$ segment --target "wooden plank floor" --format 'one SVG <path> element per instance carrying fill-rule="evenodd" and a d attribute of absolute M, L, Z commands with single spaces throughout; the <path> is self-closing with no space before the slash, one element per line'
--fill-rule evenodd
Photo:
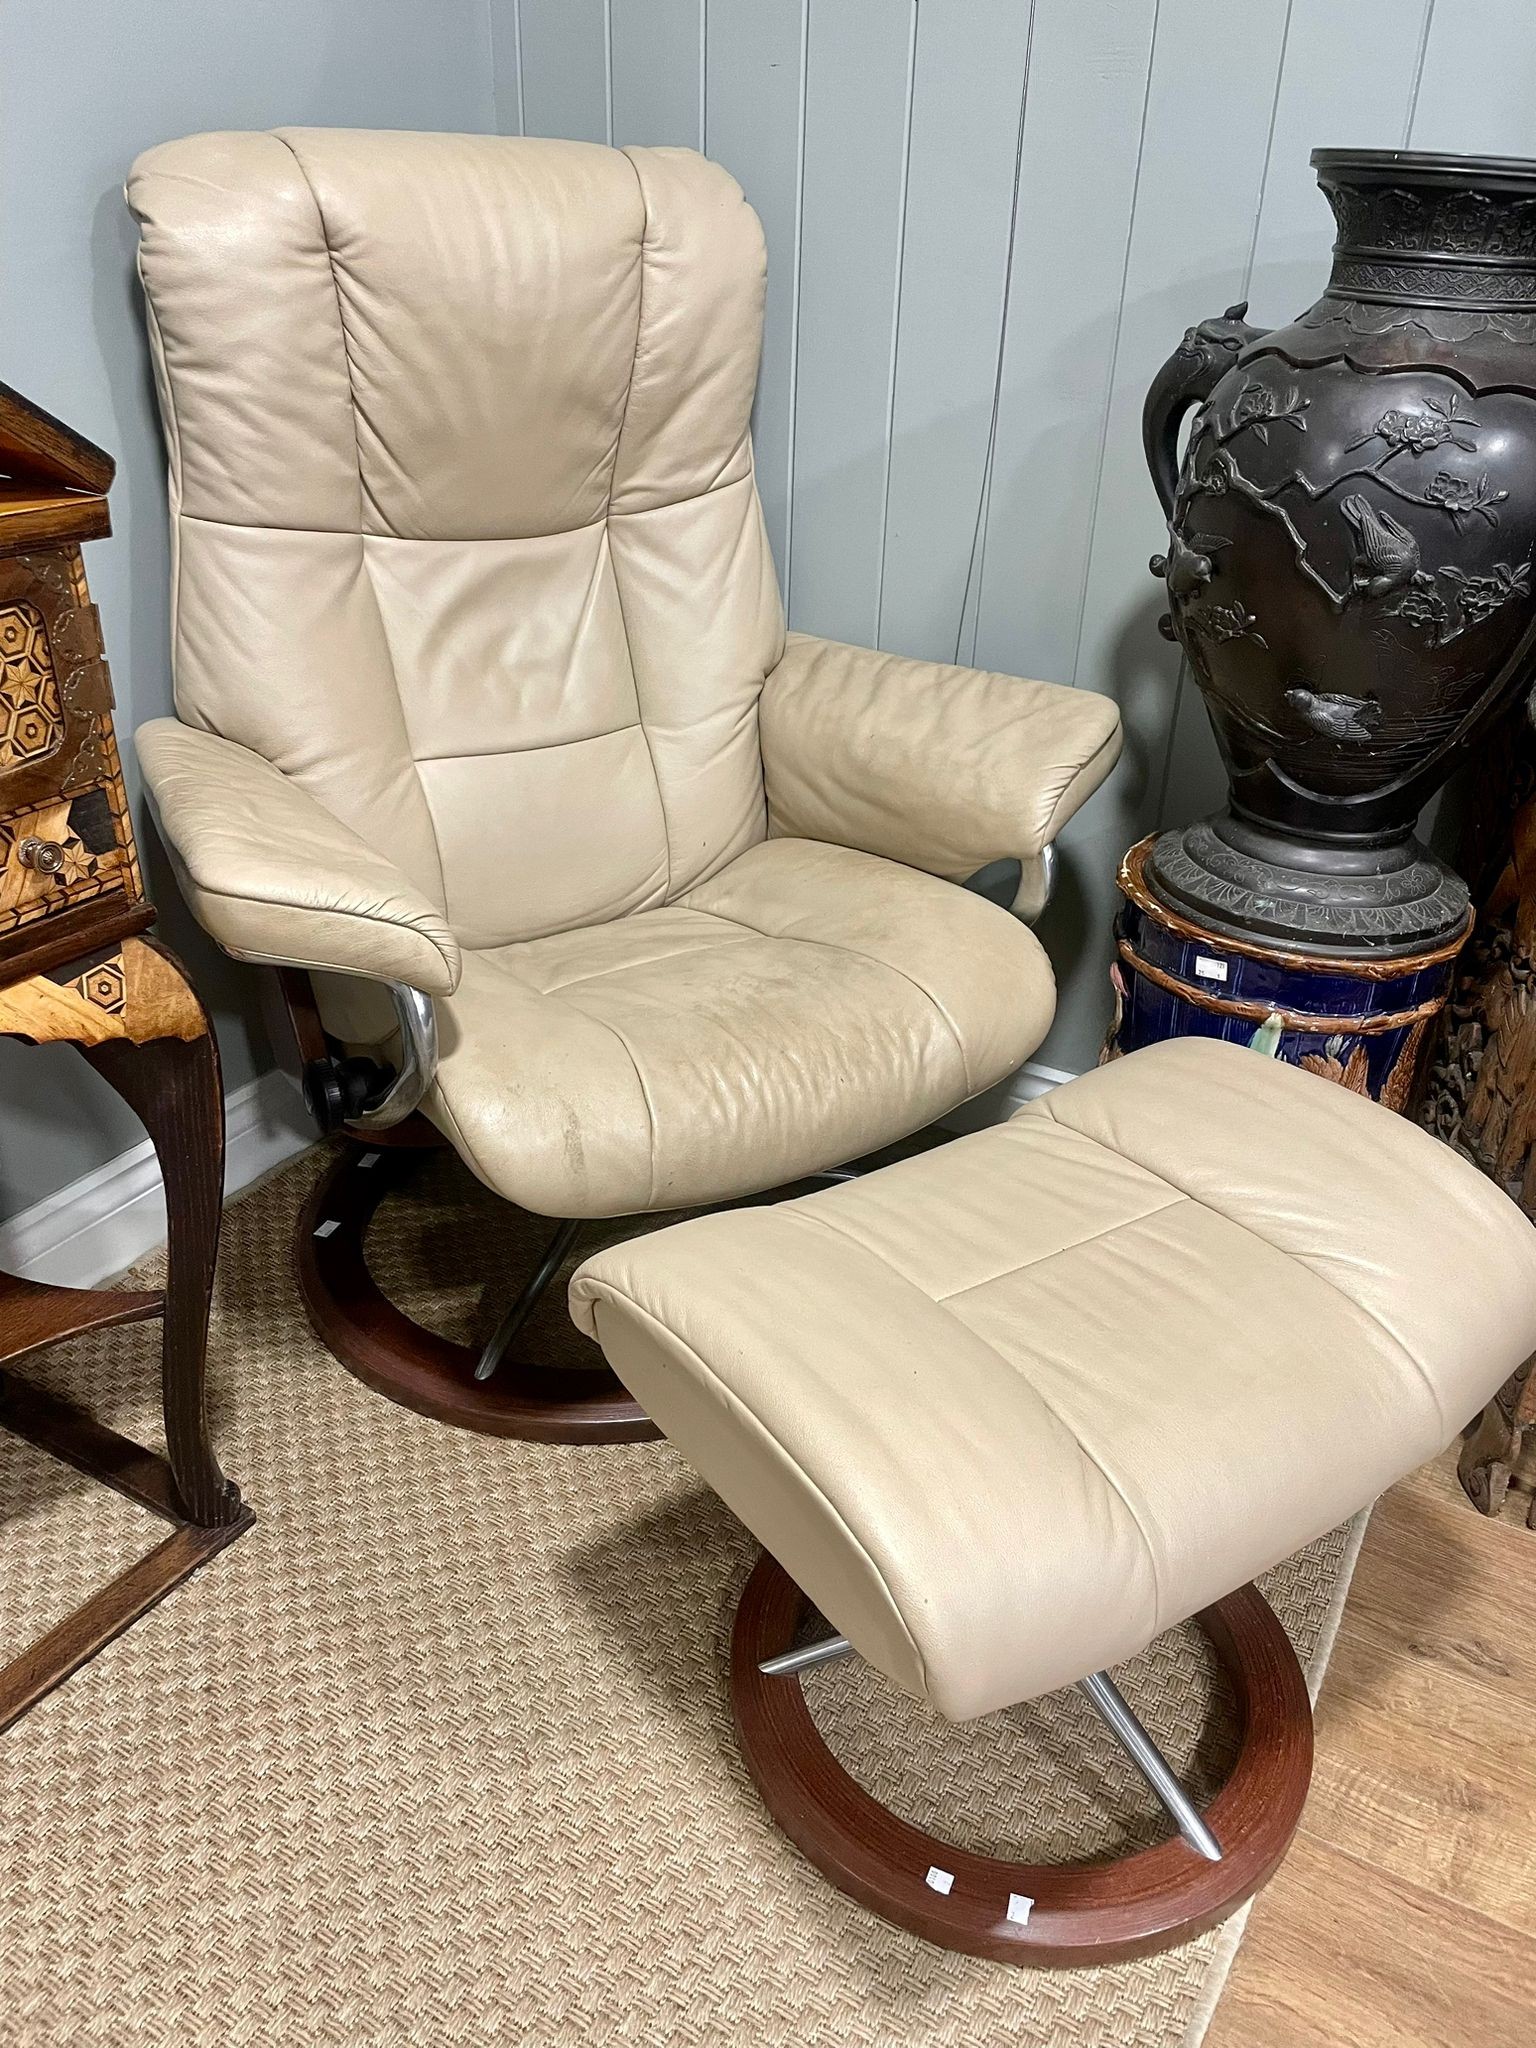
<path fill-rule="evenodd" d="M 1208 2035 L 1205 2048 L 1492 2048 L 1536 2040 L 1536 1533 L 1523 1526 L 1530 1495 L 1512 1491 L 1499 1522 L 1477 1516 L 1459 1491 L 1451 1452 L 1387 1494 L 1372 1517 L 1317 1711 L 1317 1771 L 1303 1824 L 1287 1861 L 1257 1905 Z"/>

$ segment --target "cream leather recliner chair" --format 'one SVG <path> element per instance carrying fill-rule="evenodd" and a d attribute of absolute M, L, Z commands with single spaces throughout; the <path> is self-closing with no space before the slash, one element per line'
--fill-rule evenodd
<path fill-rule="evenodd" d="M 555 1270 L 578 1220 L 720 1202 L 820 1172 L 925 1125 L 1017 1067 L 1047 1031 L 1055 992 L 1045 953 L 1020 920 L 957 882 L 1005 861 L 1019 912 L 1040 906 L 1053 836 L 1113 766 L 1121 743 L 1115 705 L 1093 694 L 787 635 L 754 481 L 749 420 L 758 362 L 765 263 L 760 225 L 729 175 L 693 152 L 476 136 L 295 130 L 195 136 L 141 156 L 129 180 L 170 462 L 176 717 L 140 728 L 138 754 L 195 914 L 233 956 L 309 970 L 333 1052 L 401 1033 L 391 1069 L 320 1057 L 315 1074 L 335 1118 L 369 1140 L 419 1107 L 484 1182 L 514 1204 L 563 1220 L 544 1265 Z M 610 1388 L 570 1407 L 522 1374 L 476 1384 L 475 1355 L 419 1330 L 370 1291 L 359 1249 L 370 1201 L 331 1180 L 310 1219 L 306 1290 L 320 1329 L 347 1363 L 401 1400 L 471 1426 L 543 1436 L 635 1436 L 645 1420 Z"/>

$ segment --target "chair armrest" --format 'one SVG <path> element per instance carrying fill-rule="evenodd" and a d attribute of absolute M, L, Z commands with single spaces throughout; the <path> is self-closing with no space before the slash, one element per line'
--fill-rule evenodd
<path fill-rule="evenodd" d="M 365 976 L 439 996 L 453 993 L 461 972 L 460 949 L 440 910 L 393 864 L 265 758 L 236 744 L 166 717 L 140 727 L 134 738 L 162 831 L 195 914 L 218 943 L 238 958 Z"/>
<path fill-rule="evenodd" d="M 1037 898 L 1044 848 L 1114 767 L 1121 747 L 1120 717 L 1114 701 L 1095 692 L 901 657 L 791 633 L 782 660 L 766 679 L 759 708 L 770 834 L 838 842 L 960 881 L 997 859 L 1019 859 L 1024 865 L 1019 908 Z"/>

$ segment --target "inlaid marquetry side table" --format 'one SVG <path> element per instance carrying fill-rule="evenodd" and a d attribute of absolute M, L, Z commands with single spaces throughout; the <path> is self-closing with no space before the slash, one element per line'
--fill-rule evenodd
<path fill-rule="evenodd" d="M 110 532 L 106 494 L 114 472 L 112 458 L 4 385 L 0 385 L 0 1034 L 35 1044 L 71 1043 L 133 1108 L 150 1136 L 164 1178 L 168 1221 L 167 1272 L 162 1290 L 102 1290 L 59 1287 L 0 1272 L 0 1424 L 110 1486 L 171 1526 L 161 1542 L 0 1671 L 0 1730 L 6 1727 L 250 1525 L 253 1518 L 213 1455 L 205 1408 L 205 1348 L 222 1200 L 224 1125 L 217 1047 L 206 1012 L 176 958 L 147 935 L 155 913 L 145 901 L 114 735 L 110 681 L 79 544 Z M 95 1328 L 160 1317 L 166 1453 L 148 1450 L 14 1372 L 15 1365 L 53 1344 Z"/>

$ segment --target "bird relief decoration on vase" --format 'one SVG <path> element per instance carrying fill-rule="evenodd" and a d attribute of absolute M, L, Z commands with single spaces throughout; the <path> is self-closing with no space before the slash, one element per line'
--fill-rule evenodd
<path fill-rule="evenodd" d="M 1204 698 L 1232 786 L 1226 814 L 1160 840 L 1149 864 L 1149 885 L 1182 908 L 1272 936 L 1399 949 L 1436 942 L 1466 920 L 1466 888 L 1411 837 L 1420 810 L 1490 720 L 1531 681 L 1536 640 L 1536 164 L 1367 152 L 1318 152 L 1313 158 L 1340 229 L 1325 296 L 1290 325 L 1267 332 L 1247 323 L 1245 305 L 1191 327 L 1149 391 L 1144 424 L 1147 455 L 1168 522 L 1168 547 L 1151 562 L 1168 595 L 1163 631 L 1180 643 Z M 1277 899 L 1251 924 L 1234 882 Z M 1275 880 L 1299 845 L 1312 887 Z"/>

